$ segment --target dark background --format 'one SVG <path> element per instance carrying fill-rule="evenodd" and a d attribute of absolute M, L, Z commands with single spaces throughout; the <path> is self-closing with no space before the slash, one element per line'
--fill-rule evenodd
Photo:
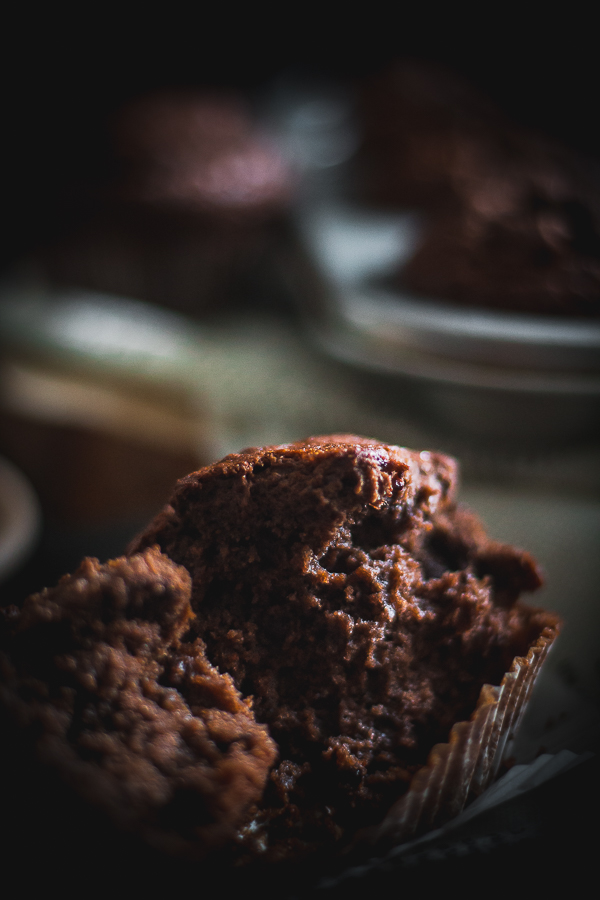
<path fill-rule="evenodd" d="M 3 160 L 0 176 L 6 229 L 0 248 L 0 264 L 6 264 L 59 228 L 65 192 L 83 178 L 101 174 L 104 157 L 104 124 L 109 113 L 127 98 L 160 86 L 205 85 L 240 88 L 259 93 L 281 74 L 304 74 L 354 80 L 378 70 L 397 57 L 406 56 L 441 62 L 467 76 L 512 116 L 590 154 L 600 156 L 600 135 L 596 112 L 600 66 L 591 16 L 544 12 L 543 22 L 524 19 L 522 11 L 497 10 L 476 16 L 449 5 L 441 11 L 429 6 L 422 14 L 409 13 L 401 6 L 360 5 L 359 12 L 288 4 L 267 13 L 250 6 L 241 11 L 229 5 L 214 9 L 168 6 L 134 19 L 105 7 L 87 7 L 80 16 L 22 8 L 4 28 L 2 60 Z"/>
<path fill-rule="evenodd" d="M 82 19 L 25 9 L 4 28 L 2 62 L 2 110 L 4 122 L 0 176 L 4 225 L 0 251 L 0 266 L 6 267 L 65 226 L 65 195 L 81 180 L 101 176 L 105 158 L 104 123 L 112 111 L 128 98 L 156 87 L 187 85 L 233 86 L 255 94 L 285 73 L 357 80 L 404 56 L 440 62 L 468 77 L 515 119 L 535 127 L 585 153 L 600 158 L 600 132 L 597 115 L 600 62 L 592 20 L 565 13 L 541 22 L 525 22 L 513 13 L 494 13 L 478 21 L 450 9 L 442 20 L 438 12 L 410 20 L 401 8 L 392 19 L 372 3 L 362 6 L 360 18 L 351 19 L 347 8 L 327 23 L 320 12 L 289 4 L 274 13 L 257 17 L 252 10 L 241 18 L 238 10 L 229 6 L 221 15 L 200 10 L 196 17 L 170 6 L 134 23 L 103 7 L 88 7 Z M 402 876 L 413 886 L 438 886 L 452 879 L 484 881 L 504 870 L 513 881 L 522 869 L 533 879 L 556 868 L 564 874 L 580 873 L 589 860 L 590 833 L 579 815 L 580 798 L 590 790 L 598 797 L 598 763 L 590 763 L 544 793 L 539 807 L 547 817 L 531 840 L 472 855 L 468 861 L 447 859 Z M 556 827 L 568 820 L 574 828 Z"/>

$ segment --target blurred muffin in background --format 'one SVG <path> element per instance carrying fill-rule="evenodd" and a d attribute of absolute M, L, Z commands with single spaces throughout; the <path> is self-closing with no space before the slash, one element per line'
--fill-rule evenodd
<path fill-rule="evenodd" d="M 600 195 L 598 175 L 582 162 L 578 170 L 571 159 L 557 151 L 554 155 L 533 143 L 523 145 L 522 157 L 497 168 L 475 165 L 455 177 L 456 202 L 452 207 L 432 217 L 425 229 L 421 244 L 399 275 L 400 284 L 414 292 L 467 305 L 515 311 L 566 316 L 600 316 Z"/>
<path fill-rule="evenodd" d="M 108 127 L 110 170 L 100 189 L 92 189 L 89 219 L 46 250 L 44 263 L 50 277 L 59 283 L 90 287 L 158 302 L 196 315 L 239 303 L 260 302 L 271 255 L 276 252 L 291 195 L 293 181 L 291 172 L 278 150 L 257 125 L 248 106 L 237 95 L 210 93 L 199 90 L 166 90 L 134 99 L 117 111 Z"/>
<path fill-rule="evenodd" d="M 290 195 L 289 172 L 282 159 L 255 126 L 241 101 L 238 97 L 194 92 L 161 92 L 140 99 L 121 109 L 116 118 L 114 130 L 116 156 L 121 165 L 120 195 L 127 201 L 198 214 L 202 212 L 231 219 L 268 217 L 284 208 Z"/>
<path fill-rule="evenodd" d="M 363 93 L 365 132 L 363 163 L 367 195 L 373 201 L 394 206 L 411 206 L 427 210 L 420 246 L 399 274 L 399 284 L 417 294 L 466 305 L 565 316 L 598 316 L 600 312 L 600 169 L 596 163 L 514 123 L 468 83 L 455 74 L 426 64 L 402 63 L 371 83 Z"/>

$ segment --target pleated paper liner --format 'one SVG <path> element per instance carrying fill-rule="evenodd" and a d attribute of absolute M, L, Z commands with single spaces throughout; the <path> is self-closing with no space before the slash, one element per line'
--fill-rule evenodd
<path fill-rule="evenodd" d="M 559 628 L 558 624 L 546 626 L 525 657 L 516 657 L 499 687 L 483 684 L 476 708 L 469 721 L 456 723 L 451 730 L 448 743 L 433 746 L 426 765 L 415 774 L 409 790 L 390 810 L 381 824 L 364 837 L 379 849 L 397 845 L 441 826 L 459 814 L 466 805 L 482 793 L 495 779 L 502 761 L 506 759 L 535 681 L 550 647 L 558 634 Z"/>

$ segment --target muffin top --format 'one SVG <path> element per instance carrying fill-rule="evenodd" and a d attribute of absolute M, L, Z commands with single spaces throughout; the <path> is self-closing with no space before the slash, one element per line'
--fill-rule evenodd
<path fill-rule="evenodd" d="M 122 198 L 151 207 L 216 215 L 237 216 L 262 215 L 286 208 L 291 194 L 291 174 L 281 155 L 255 123 L 241 99 L 234 95 L 188 90 L 173 90 L 147 95 L 132 101 L 121 109 L 113 125 L 115 153 L 120 167 L 120 194 Z"/>

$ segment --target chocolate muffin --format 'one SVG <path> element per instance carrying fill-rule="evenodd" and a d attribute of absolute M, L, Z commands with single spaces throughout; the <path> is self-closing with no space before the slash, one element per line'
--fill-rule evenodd
<path fill-rule="evenodd" d="M 243 696 L 252 696 L 255 714 L 278 744 L 279 758 L 257 812 L 248 840 L 260 838 L 274 856 L 320 845 L 347 841 L 357 828 L 377 822 L 404 792 L 436 743 L 447 739 L 453 723 L 470 717 L 484 683 L 498 684 L 516 656 L 523 656 L 546 627 L 556 628 L 555 617 L 521 604 L 519 594 L 539 587 L 540 575 L 531 555 L 489 540 L 474 515 L 455 506 L 456 468 L 452 460 L 440 454 L 414 452 L 350 436 L 332 436 L 233 455 L 180 481 L 171 502 L 134 544 L 133 552 L 158 544 L 166 555 L 187 568 L 192 578 L 192 605 L 197 613 L 190 630 L 205 642 L 209 660 L 230 675 Z"/>
<path fill-rule="evenodd" d="M 139 96 L 122 106 L 106 124 L 106 168 L 87 189 L 87 209 L 67 235 L 44 249 L 42 262 L 51 282 L 88 287 L 162 304 L 197 316 L 258 302 L 267 293 L 268 275 L 285 229 L 294 183 L 290 167 L 240 94 L 199 89 L 170 89 Z"/>
<path fill-rule="evenodd" d="M 511 119 L 481 92 L 455 72 L 424 62 L 402 61 L 366 83 L 360 96 L 364 137 L 359 163 L 366 202 L 395 207 L 411 207 L 424 212 L 421 243 L 395 279 L 395 286 L 430 299 L 477 307 L 565 316 L 598 316 L 600 312 L 600 171 L 596 163 Z"/>
<path fill-rule="evenodd" d="M 533 141 L 523 141 L 518 154 L 502 160 L 476 158 L 454 173 L 455 203 L 433 216 L 425 228 L 420 246 L 398 275 L 399 285 L 419 294 L 464 305 L 547 315 L 598 317 L 600 313 L 600 176 L 590 166 L 563 153 Z"/>
<path fill-rule="evenodd" d="M 289 166 L 253 120 L 248 107 L 238 95 L 197 90 L 166 90 L 138 98 L 123 107 L 115 118 L 112 130 L 118 175 L 116 188 L 122 199 L 146 204 L 149 210 L 158 206 L 199 212 L 204 211 L 222 217 L 246 216 L 256 218 L 285 208 L 290 198 L 291 187 Z"/>
<path fill-rule="evenodd" d="M 390 809 L 408 797 L 443 741 L 487 702 L 517 656 L 521 671 L 533 646 L 549 645 L 558 630 L 557 617 L 521 603 L 519 593 L 537 588 L 542 579 L 530 554 L 490 540 L 475 517 L 455 504 L 456 467 L 452 459 L 436 453 L 416 452 L 349 435 L 334 435 L 234 454 L 181 480 L 169 504 L 134 542 L 129 557 L 102 566 L 89 561 L 54 589 L 31 598 L 9 618 L 2 704 L 35 746 L 35 755 L 117 823 L 167 852 L 195 859 L 219 850 L 238 866 L 336 855 L 363 834 L 374 833 Z M 495 732 L 471 741 L 486 751 L 499 740 Z"/>

